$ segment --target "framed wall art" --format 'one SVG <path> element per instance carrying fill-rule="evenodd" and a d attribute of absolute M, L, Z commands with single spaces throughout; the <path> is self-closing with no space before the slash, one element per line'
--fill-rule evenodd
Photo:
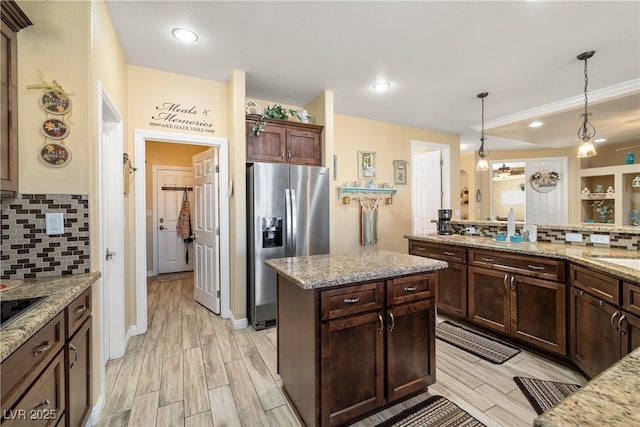
<path fill-rule="evenodd" d="M 407 185 L 407 168 L 408 162 L 404 160 L 393 160 L 394 172 L 394 184 Z"/>
<path fill-rule="evenodd" d="M 358 151 L 358 178 L 364 180 L 370 180 L 376 178 L 376 153 L 368 151 Z"/>

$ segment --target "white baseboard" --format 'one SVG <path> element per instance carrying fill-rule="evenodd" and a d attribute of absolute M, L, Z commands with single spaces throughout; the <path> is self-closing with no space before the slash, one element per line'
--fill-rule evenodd
<path fill-rule="evenodd" d="M 90 427 L 98 424 L 100 419 L 101 413 L 103 409 L 105 404 L 105 400 L 103 395 L 101 394 L 98 398 L 95 406 L 93 407 L 85 425 L 85 427 Z"/>
<path fill-rule="evenodd" d="M 146 275 L 148 276 L 146 277 L 152 277 L 157 275 L 153 270 L 151 271 L 147 271 Z"/>
<path fill-rule="evenodd" d="M 236 330 L 243 329 L 248 327 L 248 320 L 247 318 L 235 319 L 232 314 L 230 318 L 230 319 L 233 329 Z"/>

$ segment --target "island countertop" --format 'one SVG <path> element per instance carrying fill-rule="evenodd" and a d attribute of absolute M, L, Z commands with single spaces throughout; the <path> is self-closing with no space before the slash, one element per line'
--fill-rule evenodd
<path fill-rule="evenodd" d="M 382 250 L 367 249 L 359 252 L 282 258 L 266 260 L 266 264 L 303 289 L 315 289 L 411 274 L 433 271 L 449 267 L 447 262 L 411 255 Z"/>

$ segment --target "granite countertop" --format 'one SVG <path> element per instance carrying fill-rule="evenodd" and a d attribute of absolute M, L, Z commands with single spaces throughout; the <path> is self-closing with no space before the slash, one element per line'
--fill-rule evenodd
<path fill-rule="evenodd" d="M 43 296 L 44 298 L 30 309 L 12 319 L 0 328 L 0 362 L 4 360 L 59 313 L 84 291 L 100 278 L 101 273 L 95 272 L 85 274 L 58 276 L 32 279 L 1 281 L 9 285 L 6 289 L 0 292 L 0 300 L 11 300 Z"/>
<path fill-rule="evenodd" d="M 577 426 L 625 426 L 640 425 L 640 393 L 640 347 L 629 354 L 585 385 L 534 420 L 534 426 L 542 427 L 576 425 Z"/>
<path fill-rule="evenodd" d="M 315 289 L 386 278 L 417 273 L 433 271 L 449 267 L 446 262 L 437 260 L 383 250 L 368 249 L 352 253 L 319 255 L 273 259 L 267 260 L 266 264 L 296 284 L 303 289 Z"/>
<path fill-rule="evenodd" d="M 498 242 L 489 237 L 485 237 L 469 235 L 439 235 L 434 233 L 430 234 L 404 235 L 405 238 L 413 240 L 462 246 L 505 251 L 518 254 L 527 254 L 567 260 L 623 279 L 635 282 L 640 282 L 640 272 L 636 269 L 619 265 L 606 261 L 601 258 L 621 258 L 640 259 L 640 252 L 615 248 L 584 246 L 573 246 L 554 243 L 536 242 L 513 243 L 509 242 Z"/>

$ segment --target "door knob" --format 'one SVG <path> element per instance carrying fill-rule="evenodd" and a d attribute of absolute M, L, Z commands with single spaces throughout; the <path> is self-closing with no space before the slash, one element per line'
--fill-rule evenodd
<path fill-rule="evenodd" d="M 160 230 L 164 230 L 165 229 L 164 225 L 160 225 L 159 228 Z"/>
<path fill-rule="evenodd" d="M 113 258 L 116 254 L 115 250 L 114 252 L 109 251 L 108 247 L 106 250 L 106 260 L 109 260 Z"/>

